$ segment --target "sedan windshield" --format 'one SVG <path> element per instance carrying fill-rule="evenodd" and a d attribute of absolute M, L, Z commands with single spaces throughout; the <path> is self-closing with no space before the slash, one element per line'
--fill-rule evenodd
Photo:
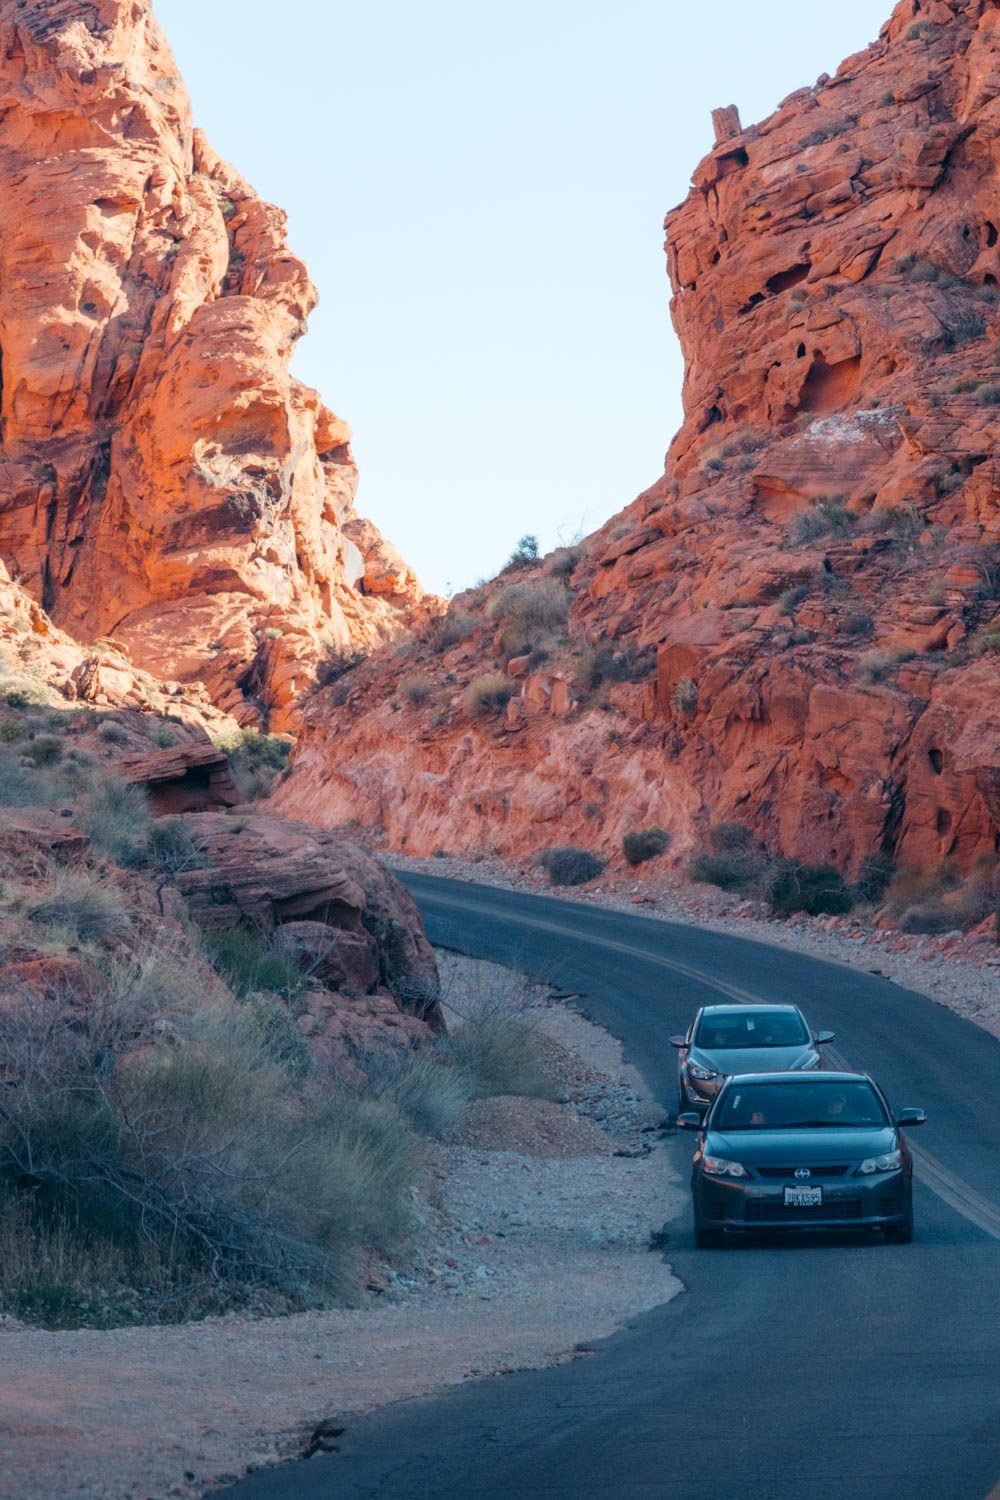
<path fill-rule="evenodd" d="M 810 1128 L 879 1128 L 888 1123 L 882 1104 L 872 1086 L 866 1081 L 840 1081 L 832 1080 L 813 1083 L 769 1082 L 734 1084 L 723 1095 L 712 1123 L 714 1129 L 729 1131 Z"/>
<path fill-rule="evenodd" d="M 800 1016 L 795 1011 L 771 1012 L 742 1008 L 731 1012 L 716 1012 L 702 1016 L 694 1040 L 696 1046 L 710 1050 L 788 1047 L 805 1044 L 810 1040 L 808 1032 Z"/>

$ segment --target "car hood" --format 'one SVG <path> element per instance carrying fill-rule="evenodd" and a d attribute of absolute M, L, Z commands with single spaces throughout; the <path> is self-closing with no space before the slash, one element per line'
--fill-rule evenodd
<path fill-rule="evenodd" d="M 752 1164 L 787 1165 L 800 1161 L 805 1164 L 861 1159 L 894 1150 L 897 1144 L 895 1128 L 887 1126 L 882 1128 L 849 1129 L 845 1128 L 788 1130 L 711 1131 L 706 1134 L 705 1153 Z"/>
<path fill-rule="evenodd" d="M 794 1071 L 813 1064 L 817 1058 L 817 1053 L 812 1045 L 799 1043 L 789 1047 L 768 1047 L 707 1049 L 693 1046 L 689 1053 L 689 1060 L 727 1076 L 754 1073 Z"/>

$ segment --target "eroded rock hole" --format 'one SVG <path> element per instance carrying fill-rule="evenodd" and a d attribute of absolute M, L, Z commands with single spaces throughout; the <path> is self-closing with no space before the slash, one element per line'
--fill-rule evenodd
<path fill-rule="evenodd" d="M 943 754 L 939 749 L 931 748 L 928 753 L 931 766 L 936 775 L 941 775 L 943 771 Z"/>
<path fill-rule="evenodd" d="M 856 393 L 860 379 L 861 361 L 859 355 L 830 365 L 820 354 L 813 362 L 802 388 L 799 401 L 800 409 L 804 411 L 829 412 L 836 411 L 848 403 Z"/>
<path fill-rule="evenodd" d="M 992 247 L 996 245 L 998 241 L 998 233 L 997 229 L 991 221 L 986 221 L 986 240 L 987 246 Z"/>
<path fill-rule="evenodd" d="M 946 809 L 938 809 L 936 816 L 936 830 L 938 835 L 943 837 L 950 832 L 952 824 L 952 814 Z"/>
<path fill-rule="evenodd" d="M 782 272 L 776 274 L 767 280 L 766 285 L 767 290 L 773 294 L 779 294 L 796 286 L 806 279 L 812 267 L 809 263 L 800 263 Z"/>

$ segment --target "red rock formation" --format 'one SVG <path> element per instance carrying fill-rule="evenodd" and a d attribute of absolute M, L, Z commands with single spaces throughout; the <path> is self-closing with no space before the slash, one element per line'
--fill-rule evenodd
<path fill-rule="evenodd" d="M 485 845 L 520 853 L 571 840 L 616 851 L 623 830 L 652 823 L 674 830 L 677 853 L 701 837 L 709 820 L 739 819 L 784 851 L 853 867 L 876 849 L 918 866 L 951 855 L 964 863 L 1000 843 L 1000 723 L 994 710 L 1000 678 L 1000 283 L 1000 12 L 993 0 L 902 0 L 877 42 L 787 101 L 764 123 L 744 130 L 734 110 L 716 112 L 716 146 L 696 170 L 689 198 L 666 219 L 674 318 L 686 357 L 685 423 L 670 448 L 664 477 L 587 542 L 573 573 L 568 646 L 539 630 L 543 666 L 515 661 L 519 695 L 507 718 L 470 719 L 461 688 L 503 660 L 480 593 L 455 602 L 473 615 L 441 655 L 429 636 L 410 660 L 374 663 L 314 702 L 281 806 L 328 823 L 356 816 L 417 853 Z M 431 685 L 411 707 L 392 690 L 418 663 Z M 537 580 L 556 566 L 557 557 L 518 577 Z"/>
<path fill-rule="evenodd" d="M 0 0 L 0 185 L 6 210 L 0 232 L 0 442 L 0 553 L 55 621 L 83 641 L 113 633 L 138 665 L 162 678 L 205 683 L 216 703 L 246 723 L 264 714 L 277 729 L 288 723 L 297 694 L 310 683 L 322 643 L 372 642 L 399 630 L 389 605 L 410 606 L 422 592 L 409 569 L 353 511 L 355 472 L 348 427 L 288 372 L 290 358 L 316 297 L 305 268 L 286 245 L 284 214 L 263 202 L 192 127 L 186 93 L 147 0 Z"/>

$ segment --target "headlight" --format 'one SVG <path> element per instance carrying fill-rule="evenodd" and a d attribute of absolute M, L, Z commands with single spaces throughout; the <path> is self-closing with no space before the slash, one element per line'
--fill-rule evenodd
<path fill-rule="evenodd" d="M 723 1177 L 744 1178 L 749 1175 L 741 1164 L 735 1161 L 706 1155 L 702 1161 L 703 1170 L 706 1174 Z"/>
<path fill-rule="evenodd" d="M 818 1054 L 813 1053 L 797 1065 L 797 1070 L 814 1070 L 819 1067 L 820 1059 Z"/>
<path fill-rule="evenodd" d="M 690 1076 L 696 1079 L 704 1081 L 711 1080 L 719 1076 L 717 1071 L 705 1068 L 700 1065 L 689 1060 L 687 1064 L 687 1068 Z"/>
<path fill-rule="evenodd" d="M 900 1149 L 892 1152 L 866 1159 L 861 1163 L 858 1172 L 863 1175 L 887 1172 L 899 1169 L 902 1165 L 903 1158 Z"/>

